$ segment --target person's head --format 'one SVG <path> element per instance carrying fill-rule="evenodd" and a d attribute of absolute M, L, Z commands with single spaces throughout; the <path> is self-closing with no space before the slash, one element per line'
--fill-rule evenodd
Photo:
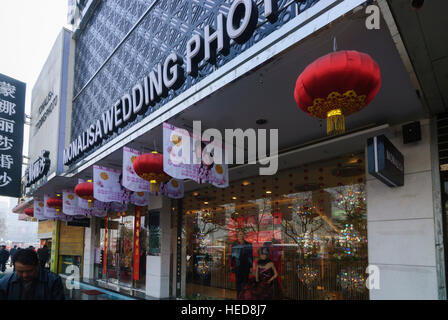
<path fill-rule="evenodd" d="M 264 247 L 260 247 L 258 250 L 258 254 L 260 259 L 262 260 L 266 260 L 268 258 L 269 254 L 268 248 Z"/>
<path fill-rule="evenodd" d="M 17 245 L 14 245 L 14 248 L 17 248 Z"/>
<path fill-rule="evenodd" d="M 240 230 L 237 235 L 239 241 L 242 242 L 245 240 L 245 235 L 244 231 Z"/>
<path fill-rule="evenodd" d="M 30 281 L 38 277 L 39 267 L 39 262 L 37 254 L 34 250 L 29 248 L 20 250 L 15 254 L 14 259 L 15 272 L 17 273 L 18 278 L 24 281 Z"/>

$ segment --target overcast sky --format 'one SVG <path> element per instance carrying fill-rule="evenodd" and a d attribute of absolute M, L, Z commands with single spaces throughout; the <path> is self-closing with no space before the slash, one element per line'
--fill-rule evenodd
<path fill-rule="evenodd" d="M 64 26 L 70 28 L 67 24 L 67 0 L 0 0 L 0 73 L 16 79 L 26 83 L 26 101 L 25 110 L 26 114 L 30 115 L 31 94 L 34 84 L 59 33 Z M 29 128 L 25 125 L 24 140 L 24 155 L 28 155 L 28 142 Z"/>
<path fill-rule="evenodd" d="M 26 114 L 30 113 L 31 94 L 32 88 L 42 68 L 58 34 L 64 26 L 67 26 L 67 0 L 0 0 L 0 73 L 1 73 L 26 83 Z M 25 136 L 27 141 L 29 131 L 25 131 Z M 28 145 L 24 149 L 24 153 L 27 154 Z"/>

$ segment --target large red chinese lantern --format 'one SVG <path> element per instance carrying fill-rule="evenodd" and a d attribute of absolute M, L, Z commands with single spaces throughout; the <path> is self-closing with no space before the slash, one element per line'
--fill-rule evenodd
<path fill-rule="evenodd" d="M 361 110 L 371 102 L 379 91 L 381 84 L 381 77 L 379 67 L 375 61 L 367 54 L 355 51 L 338 51 L 322 57 L 310 64 L 297 79 L 294 94 L 295 99 L 300 109 L 311 116 L 323 119 L 327 119 L 327 135 L 345 133 L 345 119 L 344 117 Z"/>
<path fill-rule="evenodd" d="M 62 208 L 63 202 L 63 201 L 61 198 L 53 197 L 47 199 L 47 206 L 51 208 L 56 209 L 57 212 L 60 212 Z"/>
<path fill-rule="evenodd" d="M 24 211 L 25 214 L 30 217 L 34 217 L 34 209 L 32 208 L 26 208 Z"/>
<path fill-rule="evenodd" d="M 88 201 L 88 207 L 92 207 L 94 199 L 93 195 L 94 193 L 93 187 L 93 183 L 89 181 L 87 182 L 82 182 L 75 186 L 74 191 L 77 196 L 83 199 Z"/>
<path fill-rule="evenodd" d="M 167 182 L 171 177 L 164 173 L 163 168 L 163 155 L 156 152 L 151 153 L 143 154 L 139 156 L 134 160 L 133 165 L 134 170 L 138 176 L 150 182 L 150 192 L 159 192 L 159 186 L 161 182 Z"/>

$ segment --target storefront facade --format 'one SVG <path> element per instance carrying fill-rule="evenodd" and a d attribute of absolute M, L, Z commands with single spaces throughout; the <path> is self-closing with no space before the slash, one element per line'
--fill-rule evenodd
<path fill-rule="evenodd" d="M 92 179 L 94 165 L 123 170 L 123 147 L 129 147 L 143 152 L 160 151 L 163 144 L 162 126 L 164 122 L 190 130 L 195 120 L 202 120 L 202 129 L 278 129 L 278 171 L 273 175 L 259 175 L 260 165 L 238 164 L 229 166 L 229 186 L 224 189 L 187 180 L 183 199 L 173 199 L 163 196 L 151 196 L 148 206 L 140 207 L 130 204 L 123 210 L 111 210 L 104 216 L 90 217 L 90 224 L 80 231 L 63 231 L 65 222 L 59 222 L 60 234 L 72 234 L 64 241 L 58 241 L 60 260 L 82 266 L 82 280 L 98 286 L 146 298 L 237 299 L 240 292 L 253 297 L 297 300 L 318 299 L 445 299 L 444 258 L 438 238 L 444 232 L 439 224 L 440 186 L 435 178 L 438 174 L 435 123 L 415 92 L 417 84 L 392 30 L 395 25 L 386 1 L 381 1 L 381 29 L 366 29 L 366 2 L 361 0 L 279 1 L 210 1 L 206 3 L 160 0 L 129 5 L 126 1 L 90 1 L 83 9 L 82 19 L 74 23 L 73 40 L 76 44 L 70 131 L 58 153 L 65 167 L 56 180 L 44 184 L 45 192 L 73 189 L 80 179 Z M 301 112 L 295 103 L 293 92 L 295 81 L 308 64 L 334 50 L 356 50 L 370 54 L 381 69 L 382 87 L 370 106 L 346 119 L 347 133 L 337 136 L 327 136 L 324 123 Z M 403 156 L 402 171 L 403 185 L 390 187 L 369 172 L 371 163 L 368 139 L 384 135 Z M 244 284 L 255 275 L 262 252 L 267 253 L 278 275 L 263 292 L 244 290 Z M 403 124 L 419 121 L 422 136 L 409 144 L 403 140 Z"/>

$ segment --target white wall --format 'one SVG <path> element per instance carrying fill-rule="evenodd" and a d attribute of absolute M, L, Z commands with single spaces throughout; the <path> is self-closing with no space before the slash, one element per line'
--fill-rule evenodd
<path fill-rule="evenodd" d="M 438 288 L 436 268 L 433 198 L 433 190 L 430 149 L 430 128 L 428 120 L 421 120 L 422 140 L 414 143 L 403 145 L 402 138 L 401 125 L 394 127 L 391 133 L 386 135 L 397 148 L 403 153 L 405 174 L 403 187 L 391 188 L 367 173 L 367 201 L 369 264 L 378 266 L 380 271 L 380 289 L 370 289 L 370 300 L 389 299 L 438 299 Z"/>
<path fill-rule="evenodd" d="M 98 221 L 96 217 L 91 217 L 90 222 L 90 228 L 85 228 L 84 243 L 83 269 L 83 273 L 82 275 L 83 281 L 88 281 L 94 279 L 94 272 L 95 246 L 96 240 L 99 235 L 95 233 L 96 228 L 96 224 Z"/>
<path fill-rule="evenodd" d="M 157 209 L 160 210 L 160 238 L 161 252 L 160 256 L 147 256 L 146 267 L 146 295 L 157 298 L 169 298 L 170 274 L 170 260 L 171 238 L 171 200 L 165 197 L 160 196 L 156 197 L 151 195 L 149 210 Z"/>
<path fill-rule="evenodd" d="M 62 70 L 62 58 L 63 49 L 64 31 L 62 30 L 59 34 L 52 48 L 50 53 L 32 90 L 31 107 L 31 122 L 29 152 L 30 161 L 33 162 L 38 158 L 42 150 L 49 150 L 51 163 L 48 176 L 56 170 L 58 146 L 58 134 L 60 106 L 60 98 Z M 47 115 L 46 119 L 38 130 L 35 124 L 41 119 L 53 100 L 57 97 L 57 101 L 55 106 L 51 113 Z M 54 94 L 53 98 L 46 105 L 42 113 L 39 113 L 39 108 L 42 104 L 50 91 Z"/>

